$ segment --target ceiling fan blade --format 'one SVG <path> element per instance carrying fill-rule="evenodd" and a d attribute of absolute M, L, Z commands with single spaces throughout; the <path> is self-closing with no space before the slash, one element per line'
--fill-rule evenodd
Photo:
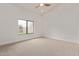
<path fill-rule="evenodd" d="M 43 7 L 47 7 L 51 6 L 51 4 L 45 3 L 45 5 L 44 3 L 42 7 L 40 4 L 35 7 L 36 8 Z"/>
<path fill-rule="evenodd" d="M 40 6 L 40 4 L 39 4 L 35 6 L 35 8 L 39 8 Z"/>
<path fill-rule="evenodd" d="M 43 4 L 46 6 L 51 6 L 51 4 Z"/>

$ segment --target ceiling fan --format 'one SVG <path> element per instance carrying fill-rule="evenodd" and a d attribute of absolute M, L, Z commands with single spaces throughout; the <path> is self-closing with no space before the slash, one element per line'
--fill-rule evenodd
<path fill-rule="evenodd" d="M 52 11 L 56 6 L 57 8 L 57 4 L 46 3 L 42 3 L 38 4 L 35 8 L 41 10 L 39 11 L 41 16 L 43 16 L 48 13 Z"/>
<path fill-rule="evenodd" d="M 48 3 L 41 3 L 37 6 L 35 7 L 37 8 L 44 7 L 48 7 L 52 5 Z"/>
<path fill-rule="evenodd" d="M 52 5 L 48 3 L 42 3 L 38 4 L 35 8 L 40 9 L 40 15 L 43 16 L 46 12 L 44 11 L 48 9 L 46 8 L 51 6 Z"/>

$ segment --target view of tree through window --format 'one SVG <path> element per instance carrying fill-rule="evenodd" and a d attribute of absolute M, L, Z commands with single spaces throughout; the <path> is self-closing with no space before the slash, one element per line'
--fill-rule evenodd
<path fill-rule="evenodd" d="M 18 20 L 18 34 L 28 34 L 33 33 L 33 21 L 25 20 Z"/>

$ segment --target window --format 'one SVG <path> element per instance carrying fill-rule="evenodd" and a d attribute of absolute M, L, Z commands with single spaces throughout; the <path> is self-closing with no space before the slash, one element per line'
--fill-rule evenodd
<path fill-rule="evenodd" d="M 18 20 L 18 34 L 29 34 L 33 33 L 33 29 L 34 25 L 33 27 L 33 21 L 25 20 Z"/>
<path fill-rule="evenodd" d="M 33 33 L 33 22 L 29 21 L 28 22 L 28 33 Z"/>

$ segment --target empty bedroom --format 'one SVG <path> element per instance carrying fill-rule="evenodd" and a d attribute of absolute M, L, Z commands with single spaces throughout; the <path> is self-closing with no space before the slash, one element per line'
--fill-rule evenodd
<path fill-rule="evenodd" d="M 79 56 L 79 29 L 78 31 L 79 27 L 79 3 L 0 3 L 0 56 Z"/>

